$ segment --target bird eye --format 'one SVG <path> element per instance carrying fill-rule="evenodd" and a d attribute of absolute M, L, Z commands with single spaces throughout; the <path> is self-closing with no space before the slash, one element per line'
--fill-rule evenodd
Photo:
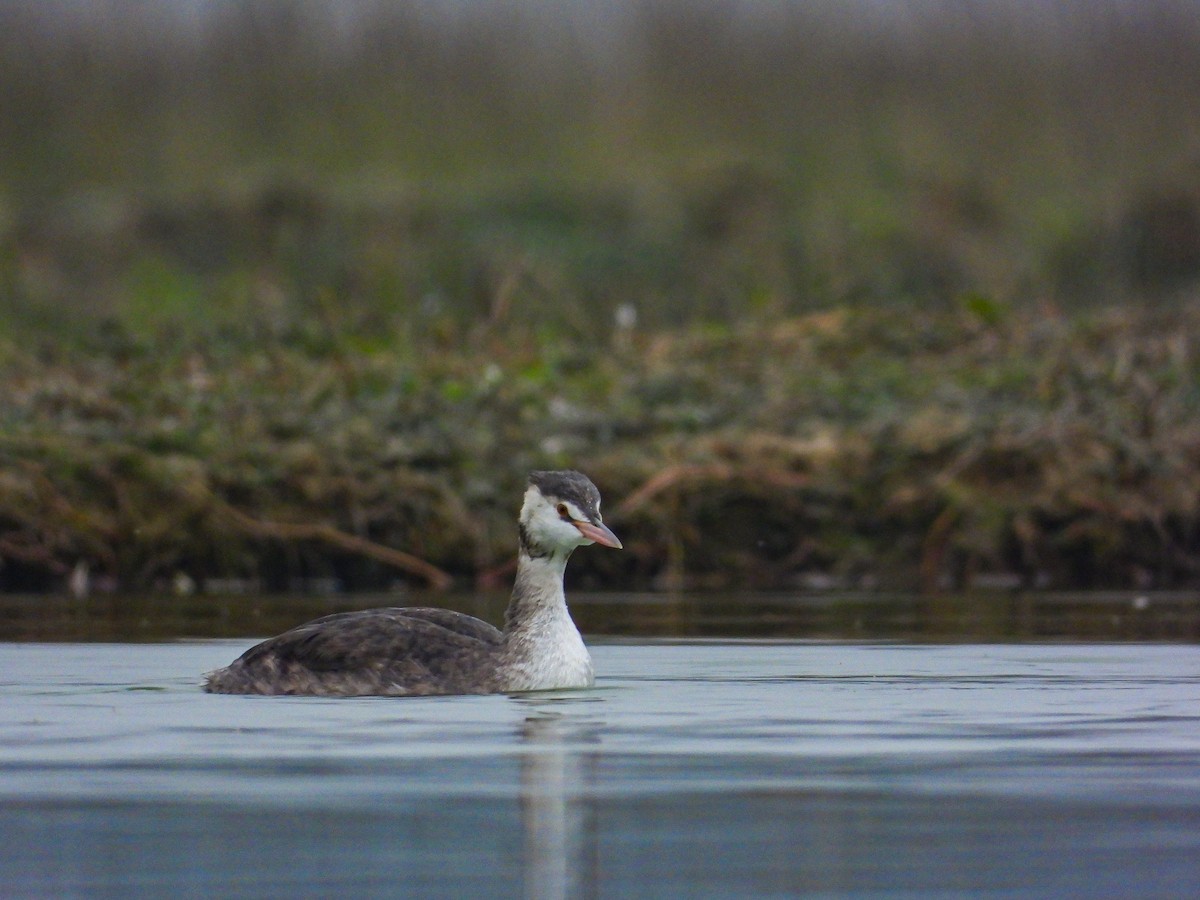
<path fill-rule="evenodd" d="M 565 503 L 560 502 L 557 506 L 557 511 L 561 518 L 569 520 L 571 518 L 568 508 Z"/>

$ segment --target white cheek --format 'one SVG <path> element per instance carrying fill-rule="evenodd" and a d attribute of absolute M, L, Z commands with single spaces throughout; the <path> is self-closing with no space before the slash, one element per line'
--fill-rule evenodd
<path fill-rule="evenodd" d="M 582 537 L 579 531 L 571 524 L 562 520 L 554 510 L 546 510 L 538 515 L 534 521 L 534 532 L 539 541 L 546 544 L 562 545 L 580 541 Z"/>
<path fill-rule="evenodd" d="M 560 519 L 557 519 L 554 524 L 554 533 L 556 541 L 561 544 L 567 544 L 578 543 L 583 540 L 583 536 L 575 526 Z"/>

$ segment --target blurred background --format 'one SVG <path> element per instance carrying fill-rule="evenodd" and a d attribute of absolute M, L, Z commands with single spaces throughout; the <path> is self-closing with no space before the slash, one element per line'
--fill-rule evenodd
<path fill-rule="evenodd" d="M 502 582 L 515 539 L 515 506 L 529 468 L 577 466 L 598 481 L 627 553 L 579 555 L 577 580 L 614 587 L 755 588 L 1193 587 L 1200 582 L 1200 303 L 1200 4 L 1186 0 L 841 0 L 837 2 L 440 0 L 341 4 L 260 0 L 44 0 L 0 6 L 0 590 L 24 591 L 283 589 L 324 585 L 336 590 Z"/>

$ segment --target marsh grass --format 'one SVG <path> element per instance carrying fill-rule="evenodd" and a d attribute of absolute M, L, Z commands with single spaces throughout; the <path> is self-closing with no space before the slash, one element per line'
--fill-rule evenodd
<path fill-rule="evenodd" d="M 1200 19 L 1191 3 L 1146 3 L 1136 18 L 1109 3 L 1000 4 L 972 19 L 952 4 L 896 4 L 854 17 L 813 4 L 655 3 L 557 5 L 552 17 L 527 4 L 488 1 L 457 17 L 447 4 L 360 4 L 355 16 L 318 3 L 226 3 L 193 20 L 172 20 L 169 5 L 115 3 L 87 8 L 51 2 L 0 9 L 0 152 L 0 587 L 10 588 L 203 586 L 229 578 L 279 589 L 314 580 L 350 588 L 503 578 L 513 542 L 512 505 L 528 468 L 574 464 L 600 482 L 628 552 L 580 555 L 576 578 L 611 585 L 797 585 L 966 586 L 989 579 L 1040 586 L 1195 585 L 1200 480 L 1196 292 L 1200 277 Z"/>
<path fill-rule="evenodd" d="M 509 330 L 502 344 L 487 332 L 443 348 L 435 360 L 392 350 L 371 352 L 278 345 L 221 356 L 203 342 L 172 356 L 133 346 L 120 357 L 48 361 L 8 348 L 0 491 L 6 586 L 54 585 L 83 560 L 92 572 L 126 588 L 234 577 L 281 589 L 313 577 L 351 588 L 502 578 L 511 553 L 513 506 L 526 470 L 580 464 L 605 488 L 609 520 L 626 541 L 626 553 L 580 557 L 577 577 L 612 584 L 779 586 L 822 582 L 936 589 L 1003 575 L 1036 586 L 1175 586 L 1195 583 L 1200 491 L 1200 409 L 1195 310 L 1162 313 L 1112 312 L 1073 316 L 1013 313 L 997 324 L 968 311 L 914 315 L 848 309 L 734 328 L 689 328 L 634 336 L 626 346 Z"/>

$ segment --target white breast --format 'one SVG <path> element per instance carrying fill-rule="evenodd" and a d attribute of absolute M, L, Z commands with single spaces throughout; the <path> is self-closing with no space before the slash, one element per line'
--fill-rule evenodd
<path fill-rule="evenodd" d="M 564 604 L 543 610 L 506 636 L 506 646 L 500 673 L 504 691 L 518 691 L 589 687 L 595 682 L 591 657 Z"/>

